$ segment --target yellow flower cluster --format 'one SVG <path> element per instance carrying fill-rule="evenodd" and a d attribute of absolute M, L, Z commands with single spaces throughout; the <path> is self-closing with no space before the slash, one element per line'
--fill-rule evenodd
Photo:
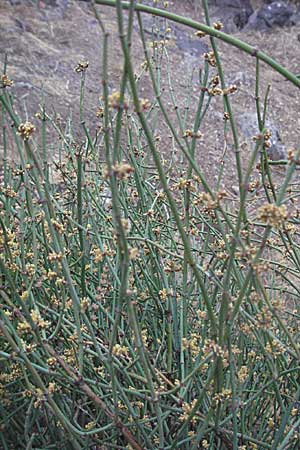
<path fill-rule="evenodd" d="M 258 214 L 257 216 L 258 220 L 259 220 L 267 225 L 275 228 L 278 229 L 283 226 L 287 218 L 287 210 L 285 205 L 279 206 L 269 203 L 262 206 L 258 209 Z"/>
<path fill-rule="evenodd" d="M 209 52 L 208 52 L 204 54 L 204 58 L 208 63 L 210 66 L 215 67 L 216 67 L 216 60 L 215 55 L 213 51 Z"/>
<path fill-rule="evenodd" d="M 197 31 L 193 34 L 197 37 L 202 38 L 206 36 L 206 33 L 200 30 Z"/>
<path fill-rule="evenodd" d="M 119 180 L 126 179 L 134 172 L 134 169 L 130 164 L 126 163 L 121 163 L 114 165 L 112 168 L 112 170 L 114 174 Z M 104 171 L 103 175 L 104 179 L 107 179 L 109 175 L 109 173 L 108 168 L 107 167 Z"/>
<path fill-rule="evenodd" d="M 114 109 L 118 109 L 122 106 L 123 109 L 126 110 L 129 108 L 128 103 L 126 99 L 124 98 L 123 97 L 123 102 L 121 106 L 121 93 L 118 91 L 113 91 L 108 97 L 108 104 L 109 108 Z"/>
<path fill-rule="evenodd" d="M 246 365 L 242 365 L 238 372 L 238 379 L 240 383 L 244 383 L 247 380 L 248 374 L 249 371 L 247 366 Z"/>
<path fill-rule="evenodd" d="M 37 310 L 32 310 L 31 313 L 31 318 L 32 320 L 39 328 L 44 329 L 50 326 L 50 322 L 43 319 L 40 314 Z"/>
<path fill-rule="evenodd" d="M 209 193 L 201 193 L 197 196 L 197 200 L 194 201 L 195 206 L 199 204 L 203 205 L 204 208 L 208 211 L 212 211 L 218 207 L 218 201 L 214 199 L 213 198 Z"/>
<path fill-rule="evenodd" d="M 197 399 L 195 399 L 190 403 L 192 404 L 186 403 L 184 403 L 182 407 L 183 412 L 179 417 L 179 421 L 184 422 L 188 419 L 189 416 L 197 401 Z M 196 417 L 193 417 L 191 421 L 191 423 L 195 423 L 196 421 Z"/>
<path fill-rule="evenodd" d="M 195 356 L 199 354 L 200 348 L 199 341 L 200 343 L 200 336 L 196 333 L 192 333 L 190 339 L 184 338 L 182 338 L 182 346 L 184 350 L 189 350 L 192 356 Z"/>
<path fill-rule="evenodd" d="M 116 356 L 123 356 L 127 357 L 128 355 L 128 348 L 126 346 L 122 346 L 119 344 L 115 344 L 112 350 L 112 353 Z"/>
<path fill-rule="evenodd" d="M 141 98 L 140 100 L 139 98 L 140 107 L 142 111 L 146 111 L 146 110 L 150 109 L 151 105 L 151 103 L 149 99 L 145 98 Z"/>
<path fill-rule="evenodd" d="M 92 256 L 93 254 L 93 259 L 96 264 L 100 262 L 102 262 L 103 258 L 103 254 L 100 248 L 94 248 L 91 252 Z"/>
<path fill-rule="evenodd" d="M 25 122 L 20 124 L 18 128 L 18 133 L 22 138 L 25 141 L 27 141 L 32 134 L 34 133 L 35 129 L 34 125 L 31 122 L 27 121 Z"/>
<path fill-rule="evenodd" d="M 85 72 L 87 69 L 89 65 L 89 62 L 87 61 L 82 61 L 78 62 L 78 63 L 74 69 L 75 72 L 78 73 Z"/>
<path fill-rule="evenodd" d="M 220 392 L 215 394 L 213 398 L 216 403 L 218 404 L 226 400 L 231 398 L 232 396 L 232 391 L 229 389 L 224 389 Z"/>
<path fill-rule="evenodd" d="M 5 74 L 4 73 L 1 77 L 1 83 L 3 88 L 12 86 L 13 85 L 13 81 L 9 79 L 7 75 Z"/>
<path fill-rule="evenodd" d="M 113 165 L 113 170 L 116 175 L 119 179 L 127 179 L 130 174 L 134 172 L 134 168 L 129 164 L 125 163 L 121 163 L 114 166 Z"/>

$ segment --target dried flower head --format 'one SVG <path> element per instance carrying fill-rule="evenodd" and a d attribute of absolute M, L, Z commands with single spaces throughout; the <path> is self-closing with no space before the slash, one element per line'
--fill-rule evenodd
<path fill-rule="evenodd" d="M 224 89 L 223 90 L 223 95 L 226 95 L 234 93 L 237 91 L 237 86 L 235 85 L 230 85 L 230 86 Z"/>
<path fill-rule="evenodd" d="M 33 124 L 31 122 L 27 121 L 25 123 L 21 123 L 18 128 L 18 134 L 22 137 L 24 141 L 27 141 L 31 135 L 32 135 L 35 130 L 35 128 Z"/>
<path fill-rule="evenodd" d="M 206 36 L 206 33 L 200 30 L 197 31 L 193 34 L 197 37 L 202 38 Z"/>
<path fill-rule="evenodd" d="M 212 78 L 211 83 L 213 87 L 215 87 L 219 84 L 220 80 L 220 79 L 219 75 L 216 75 Z"/>
<path fill-rule="evenodd" d="M 103 118 L 104 116 L 104 109 L 103 107 L 99 107 L 96 112 L 97 119 L 98 118 Z"/>
<path fill-rule="evenodd" d="M 130 248 L 129 251 L 129 258 L 130 260 L 134 260 L 137 259 L 138 255 L 139 255 L 139 251 L 138 248 L 134 247 L 135 248 Z"/>
<path fill-rule="evenodd" d="M 198 199 L 199 203 L 203 205 L 208 211 L 216 209 L 218 206 L 218 201 L 214 199 L 213 198 L 209 193 L 201 193 L 198 195 Z"/>
<path fill-rule="evenodd" d="M 85 72 L 87 69 L 89 65 L 89 61 L 82 61 L 78 62 L 78 63 L 74 69 L 75 72 L 78 73 Z"/>
<path fill-rule="evenodd" d="M 148 70 L 149 66 L 147 61 L 146 60 L 142 62 L 144 63 L 141 64 L 141 68 L 144 70 Z"/>
<path fill-rule="evenodd" d="M 85 425 L 85 429 L 87 430 L 91 430 L 95 427 L 96 423 L 95 421 L 91 421 L 89 422 Z"/>
<path fill-rule="evenodd" d="M 124 97 L 123 102 L 122 104 L 121 101 L 121 93 L 117 91 L 113 91 L 108 97 L 108 102 L 109 108 L 113 109 L 117 109 L 122 108 L 125 110 L 129 109 L 128 108 L 128 103 Z"/>
<path fill-rule="evenodd" d="M 190 138 L 188 137 L 192 138 L 201 139 L 203 136 L 203 134 L 199 131 L 194 132 L 190 129 L 186 129 L 183 134 L 184 139 L 185 138 Z"/>
<path fill-rule="evenodd" d="M 223 90 L 221 88 L 217 87 L 213 87 L 213 88 L 208 90 L 208 94 L 212 96 L 218 96 L 223 94 Z"/>
<path fill-rule="evenodd" d="M 1 84 L 3 88 L 12 86 L 13 85 L 13 81 L 9 79 L 7 75 L 5 74 L 4 73 L 1 77 Z"/>
<path fill-rule="evenodd" d="M 140 107 L 142 111 L 146 111 L 146 110 L 150 109 L 151 105 L 151 103 L 149 99 L 145 98 L 141 98 L 139 101 L 140 103 Z"/>
<path fill-rule="evenodd" d="M 213 67 L 216 67 L 216 62 L 215 55 L 213 51 L 205 53 L 204 54 L 204 58 L 208 63 L 210 65 Z"/>
<path fill-rule="evenodd" d="M 283 226 L 284 223 L 287 218 L 287 210 L 285 205 L 279 206 L 278 206 L 274 204 L 268 204 L 261 206 L 258 210 L 258 212 L 257 219 L 269 226 L 271 226 L 277 229 Z"/>
<path fill-rule="evenodd" d="M 115 344 L 112 349 L 112 351 L 113 355 L 118 356 L 123 356 L 128 357 L 129 353 L 129 351 L 127 347 L 126 346 L 122 346 L 119 344 Z"/>
<path fill-rule="evenodd" d="M 218 21 L 214 23 L 213 26 L 216 30 L 221 30 L 223 27 L 223 23 L 219 21 Z"/>
<path fill-rule="evenodd" d="M 188 418 L 190 414 L 197 402 L 197 399 L 195 399 L 190 403 L 184 403 L 182 407 L 182 409 L 183 413 L 179 416 L 179 421 L 181 422 L 185 422 Z M 194 425 L 196 423 L 197 419 L 196 417 L 193 417 L 191 421 Z"/>
<path fill-rule="evenodd" d="M 126 179 L 134 172 L 134 168 L 130 165 L 126 163 L 119 163 L 121 164 L 117 164 L 112 167 L 114 173 L 118 179 Z"/>

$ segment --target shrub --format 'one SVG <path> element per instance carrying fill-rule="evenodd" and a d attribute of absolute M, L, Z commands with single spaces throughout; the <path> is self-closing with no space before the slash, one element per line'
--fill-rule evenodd
<path fill-rule="evenodd" d="M 3 126 L 4 160 L 0 197 L 1 337 L 1 444 L 3 448 L 40 448 L 231 449 L 295 449 L 299 447 L 299 341 L 298 324 L 299 220 L 287 206 L 291 197 L 299 195 L 293 177 L 299 161 L 300 150 L 289 152 L 288 159 L 274 163 L 268 157 L 269 132 L 265 128 L 267 97 L 262 111 L 259 101 L 259 67 L 262 59 L 299 87 L 299 80 L 264 54 L 214 28 L 202 25 L 174 15 L 169 17 L 210 36 L 211 52 L 205 55 L 205 67 L 200 79 L 200 93 L 194 118 L 187 127 L 179 110 L 176 128 L 161 97 L 155 67 L 166 56 L 164 44 L 154 45 L 150 55 L 141 26 L 140 33 L 145 52 L 144 70 L 148 70 L 154 93 L 153 100 L 140 98 L 129 47 L 134 9 L 132 1 L 126 30 L 121 2 L 96 1 L 116 6 L 124 60 L 124 70 L 118 92 L 108 92 L 108 57 L 107 34 L 101 19 L 95 11 L 103 32 L 103 92 L 98 111 L 100 125 L 94 137 L 85 124 L 83 113 L 84 85 L 89 63 L 81 61 L 75 69 L 81 78 L 81 111 L 82 143 L 77 142 L 42 108 L 38 115 L 39 127 L 19 119 L 15 113 L 8 74 L 2 74 L 2 122 L 13 121 L 12 134 L 19 152 L 20 164 L 7 163 L 7 129 Z M 216 36 L 255 56 L 258 130 L 245 170 L 240 158 L 238 137 L 231 108 L 231 96 L 236 87 L 225 85 Z M 230 129 L 233 136 L 239 192 L 238 201 L 232 202 L 227 193 L 219 188 L 224 172 L 221 163 L 217 187 L 205 178 L 196 155 L 204 117 L 215 94 L 224 97 L 224 133 Z M 161 126 L 167 128 L 184 160 L 180 175 L 159 151 L 159 139 L 153 135 L 151 124 L 158 106 Z M 62 156 L 49 167 L 45 135 L 46 124 L 55 130 Z M 272 170 L 274 164 L 280 164 L 286 169 L 281 185 L 274 186 Z M 258 184 L 251 177 L 258 156 L 260 177 Z M 37 133 L 42 135 L 42 156 L 35 151 Z M 255 204 L 255 193 L 259 188 L 263 197 Z M 168 12 L 148 9 L 152 13 L 168 16 Z M 137 5 L 137 9 L 147 11 L 146 6 Z M 208 22 L 207 3 L 203 1 Z"/>

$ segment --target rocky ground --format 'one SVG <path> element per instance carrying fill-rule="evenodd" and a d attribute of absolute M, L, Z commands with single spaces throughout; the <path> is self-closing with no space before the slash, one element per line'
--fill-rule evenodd
<path fill-rule="evenodd" d="M 88 60 L 90 64 L 87 73 L 84 114 L 91 131 L 97 124 L 96 112 L 101 94 L 101 56 L 102 34 L 89 2 L 69 0 L 45 0 L 41 1 L 19 0 L 0 0 L 0 63 L 2 67 L 7 54 L 9 77 L 15 81 L 12 91 L 17 99 L 15 105 L 21 118 L 36 121 L 34 115 L 45 98 L 48 114 L 60 116 L 64 125 L 71 116 L 74 126 L 74 139 L 80 139 L 81 131 L 79 117 L 80 76 L 73 70 L 79 60 Z M 203 65 L 203 53 L 210 47 L 208 38 L 200 40 L 196 38 L 191 30 L 170 23 L 162 25 L 159 21 L 153 24 L 153 17 L 144 17 L 144 29 L 149 42 L 160 38 L 159 28 L 171 27 L 170 37 L 166 47 L 168 60 L 164 55 L 164 69 L 161 74 L 164 91 L 163 98 L 177 127 L 176 118 L 169 93 L 171 83 L 179 110 L 183 116 L 187 98 L 191 93 L 190 106 L 191 115 L 199 92 L 198 71 Z M 271 87 L 269 106 L 269 124 L 281 155 L 286 149 L 298 147 L 299 142 L 300 120 L 298 109 L 300 91 L 266 65 L 261 66 L 261 95 L 263 96 L 269 83 Z M 288 17 L 287 26 L 279 28 L 276 23 L 261 32 L 253 26 L 253 11 L 257 13 L 263 7 L 262 2 L 249 2 L 252 9 L 241 29 L 234 28 L 235 36 L 262 50 L 295 73 L 300 72 L 300 28 L 297 24 L 297 7 L 293 4 L 293 14 Z M 236 120 L 241 133 L 241 142 L 247 141 L 255 131 L 255 66 L 253 58 L 234 48 L 220 42 L 219 46 L 228 84 L 236 84 L 239 90 L 231 98 Z M 236 174 L 230 136 L 224 142 L 222 98 L 216 97 L 203 127 L 204 139 L 198 146 L 198 158 L 202 161 L 205 172 L 213 179 L 225 149 L 227 148 L 225 169 L 226 175 L 225 183 L 234 193 L 236 189 Z M 114 8 L 97 6 L 110 36 L 109 46 L 110 58 L 110 91 L 118 90 L 122 65 L 121 52 L 118 39 Z M 169 1 L 169 10 L 202 21 L 204 12 L 191 1 Z M 141 65 L 144 60 L 137 28 L 135 24 L 132 50 L 137 73 L 141 71 Z M 221 5 L 222 0 L 214 0 L 212 5 L 213 19 L 221 19 L 229 29 L 236 20 L 222 15 L 225 10 Z M 141 97 L 153 98 L 148 76 L 146 74 L 141 80 Z M 59 150 L 49 135 L 49 145 L 51 156 L 56 156 Z M 162 139 L 162 150 L 167 155 L 170 151 L 170 140 Z M 238 4 L 238 0 L 228 0 L 231 13 Z M 243 147 L 243 159 L 247 159 L 249 145 Z M 152 32 L 153 26 L 157 30 L 156 37 Z M 163 2 L 158 0 L 157 5 L 163 7 Z M 10 155 L 14 157 L 13 144 Z"/>

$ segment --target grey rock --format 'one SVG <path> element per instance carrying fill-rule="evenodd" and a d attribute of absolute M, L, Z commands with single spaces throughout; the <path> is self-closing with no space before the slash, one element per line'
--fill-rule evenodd
<path fill-rule="evenodd" d="M 283 159 L 287 159 L 287 153 L 286 148 L 282 143 L 278 142 L 275 146 L 274 143 L 267 151 L 268 154 L 270 159 L 274 161 L 283 160 Z"/>
<path fill-rule="evenodd" d="M 28 1 L 20 0 L 9 0 L 10 4 L 13 6 L 19 5 L 23 3 L 23 4 L 25 3 L 29 3 Z"/>
<path fill-rule="evenodd" d="M 224 31 L 228 33 L 236 32 L 244 28 L 248 21 L 249 17 L 253 14 L 253 9 L 250 0 L 215 0 L 213 4 L 216 8 L 211 10 L 211 14 L 212 20 L 219 20 L 223 23 L 224 27 Z"/>
<path fill-rule="evenodd" d="M 277 160 L 286 159 L 287 154 L 286 149 L 281 139 L 279 128 L 277 124 L 271 120 L 267 120 L 266 124 L 266 128 L 271 131 L 271 136 L 270 140 L 271 146 L 267 151 L 269 158 L 273 160 Z M 257 117 L 256 113 L 246 113 L 237 115 L 237 124 L 241 134 L 246 140 L 250 142 L 254 136 L 258 134 L 259 132 L 257 121 Z"/>
<path fill-rule="evenodd" d="M 172 32 L 166 36 L 165 31 L 166 26 L 164 20 L 160 18 L 156 18 L 154 27 L 153 19 L 151 16 L 145 15 L 143 18 L 143 28 L 145 33 L 152 35 L 154 39 L 172 38 L 176 42 L 176 46 L 184 53 L 189 55 L 198 57 L 209 51 L 209 46 L 202 40 L 193 36 L 190 31 L 185 28 L 172 24 Z M 137 23 L 135 24 L 137 31 L 138 29 Z"/>
<path fill-rule="evenodd" d="M 200 56 L 207 52 L 208 52 L 209 48 L 208 46 L 203 40 L 199 39 L 192 39 L 190 35 L 181 30 L 177 29 L 175 32 L 176 40 L 176 44 L 179 49 L 185 53 L 188 53 L 193 56 Z"/>
<path fill-rule="evenodd" d="M 300 23 L 300 6 L 294 13 L 291 18 L 292 25 L 296 25 Z"/>
<path fill-rule="evenodd" d="M 235 85 L 238 87 L 249 86 L 253 85 L 254 81 L 254 78 L 247 72 L 243 71 L 239 71 L 232 74 L 230 75 L 225 77 L 227 85 Z"/>
<path fill-rule="evenodd" d="M 261 8 L 257 10 L 251 15 L 245 28 L 247 30 L 253 29 L 261 31 L 266 31 L 276 26 L 282 27 L 285 26 L 289 26 L 293 24 L 292 18 L 294 14 L 294 10 L 292 6 L 283 1 L 273 1 L 272 3 L 265 5 Z"/>
<path fill-rule="evenodd" d="M 209 3 L 210 4 L 214 6 L 227 7 L 240 8 L 244 8 L 249 9 L 251 6 L 250 0 L 210 0 Z"/>

